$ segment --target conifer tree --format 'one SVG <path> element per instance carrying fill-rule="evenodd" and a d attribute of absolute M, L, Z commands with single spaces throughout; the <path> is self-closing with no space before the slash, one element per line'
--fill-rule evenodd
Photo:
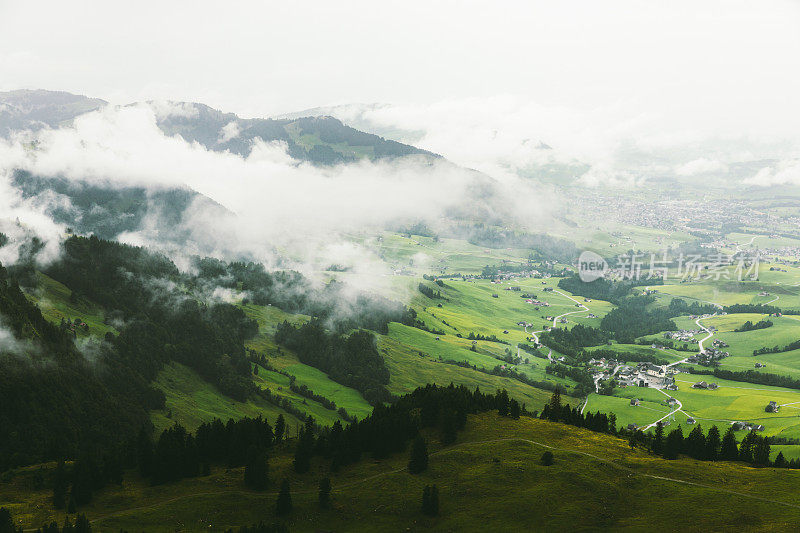
<path fill-rule="evenodd" d="M 286 426 L 285 419 L 282 413 L 277 418 L 275 424 L 274 433 L 275 441 L 280 442 L 283 438 L 285 432 Z"/>
<path fill-rule="evenodd" d="M 422 512 L 429 516 L 437 516 L 439 509 L 439 493 L 437 485 L 432 486 L 426 485 L 423 490 L 422 499 Z"/>
<path fill-rule="evenodd" d="M 15 533 L 15 530 L 11 513 L 7 508 L 3 507 L 0 510 L 0 533 Z"/>
<path fill-rule="evenodd" d="M 773 466 L 777 468 L 786 468 L 788 465 L 786 460 L 781 450 L 777 455 Z"/>
<path fill-rule="evenodd" d="M 663 423 L 660 421 L 656 423 L 656 427 L 652 443 L 652 452 L 659 455 L 663 452 L 664 444 L 664 432 Z"/>
<path fill-rule="evenodd" d="M 276 503 L 276 514 L 283 516 L 290 514 L 292 510 L 292 499 L 291 497 L 289 479 L 284 478 L 282 482 L 279 494 Z"/>
<path fill-rule="evenodd" d="M 754 459 L 753 456 L 757 439 L 757 436 L 754 430 L 751 430 L 742 440 L 739 446 L 739 455 L 738 459 L 743 462 L 752 463 Z"/>
<path fill-rule="evenodd" d="M 428 462 L 429 460 L 427 446 L 424 439 L 421 435 L 418 435 L 413 442 L 408 466 L 410 473 L 415 474 L 423 472 L 428 468 Z"/>
<path fill-rule="evenodd" d="M 509 413 L 510 417 L 515 420 L 520 418 L 520 403 L 515 399 L 510 400 L 510 406 Z"/>
<path fill-rule="evenodd" d="M 720 451 L 721 443 L 720 433 L 718 428 L 716 425 L 711 427 L 707 434 L 704 458 L 706 460 L 714 461 L 718 460 Z"/>
<path fill-rule="evenodd" d="M 755 443 L 753 447 L 753 463 L 758 466 L 770 466 L 770 446 L 768 442 L 764 437 L 756 436 Z"/>
<path fill-rule="evenodd" d="M 268 459 L 266 451 L 252 447 L 248 454 L 248 460 L 244 472 L 244 481 L 245 485 L 254 490 L 261 491 L 266 489 L 269 483 L 269 472 Z"/>
<path fill-rule="evenodd" d="M 669 433 L 666 439 L 664 446 L 663 457 L 670 460 L 677 459 L 683 448 L 684 440 L 681 427 L 680 426 Z"/>
<path fill-rule="evenodd" d="M 67 476 L 65 470 L 65 465 L 63 460 L 60 460 L 56 469 L 53 490 L 53 504 L 55 509 L 62 509 L 65 507 L 68 484 Z"/>
<path fill-rule="evenodd" d="M 319 506 L 324 509 L 329 507 L 330 503 L 331 483 L 330 478 L 326 477 L 320 480 L 319 485 L 318 498 Z"/>
<path fill-rule="evenodd" d="M 496 397 L 498 412 L 499 416 L 507 416 L 509 412 L 509 399 L 507 391 L 503 389 L 498 392 Z"/>
<path fill-rule="evenodd" d="M 735 435 L 732 425 L 726 432 L 722 440 L 720 454 L 720 460 L 733 461 L 738 460 L 739 453 Z"/>

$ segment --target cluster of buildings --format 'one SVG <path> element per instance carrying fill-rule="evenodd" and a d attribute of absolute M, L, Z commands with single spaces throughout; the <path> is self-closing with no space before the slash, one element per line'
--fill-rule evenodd
<path fill-rule="evenodd" d="M 619 367 L 617 376 L 617 380 L 620 387 L 636 386 L 660 389 L 677 390 L 677 386 L 675 385 L 674 372 L 665 366 L 656 365 L 652 363 L 639 363 L 636 367 L 626 366 Z"/>
<path fill-rule="evenodd" d="M 666 339 L 670 339 L 676 341 L 696 344 L 698 341 L 693 336 L 701 332 L 701 330 L 678 330 L 680 331 L 668 332 L 664 332 L 663 337 Z"/>

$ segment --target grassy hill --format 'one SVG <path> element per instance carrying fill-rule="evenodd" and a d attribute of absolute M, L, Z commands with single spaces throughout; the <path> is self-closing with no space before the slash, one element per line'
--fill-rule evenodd
<path fill-rule="evenodd" d="M 289 471 L 290 458 L 285 451 L 276 453 L 270 460 L 272 480 L 290 476 L 295 511 L 286 521 L 291 531 L 369 531 L 430 530 L 444 531 L 595 530 L 666 531 L 741 528 L 763 531 L 787 531 L 800 521 L 800 472 L 748 467 L 738 463 L 707 463 L 684 458 L 670 462 L 628 446 L 626 440 L 536 419 L 510 420 L 491 413 L 472 417 L 454 445 L 432 448 L 429 470 L 414 477 L 407 472 L 405 454 L 382 461 L 365 460 L 332 476 L 332 509 L 320 510 L 316 504 L 317 480 L 329 474 L 323 464 L 315 462 L 310 473 L 299 476 Z M 105 488 L 85 510 L 96 530 L 217 531 L 248 523 L 277 520 L 273 510 L 277 487 L 260 494 L 244 488 L 241 469 L 216 469 L 208 476 L 165 486 L 148 486 L 131 473 L 121 487 Z M 31 481 L 39 466 L 12 472 L 0 490 L 0 505 L 9 507 L 26 528 L 63 516 L 49 511 L 47 491 L 33 489 Z M 422 487 L 434 483 L 440 488 L 440 514 L 433 519 L 419 513 Z M 556 459 L 552 466 L 541 466 L 539 458 L 548 449 Z M 44 472 L 50 472 L 52 465 L 43 465 Z"/>

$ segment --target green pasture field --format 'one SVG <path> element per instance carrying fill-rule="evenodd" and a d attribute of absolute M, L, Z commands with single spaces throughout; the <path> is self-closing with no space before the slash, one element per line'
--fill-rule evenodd
<path fill-rule="evenodd" d="M 585 310 L 564 294 L 570 294 L 557 288 L 558 278 L 539 279 L 524 278 L 497 283 L 486 280 L 444 280 L 445 288 L 428 282 L 433 289 L 440 291 L 445 299 L 430 299 L 419 293 L 411 303 L 417 311 L 420 319 L 430 326 L 443 330 L 450 334 L 460 333 L 465 338 L 471 333 L 488 336 L 493 335 L 512 343 L 521 342 L 525 343 L 530 336 L 517 323 L 522 321 L 533 324 L 527 331 L 540 331 L 546 326 L 552 326 L 552 322 L 543 318 L 568 313 L 566 328 L 578 323 L 598 327 L 600 319 L 614 306 L 607 302 L 594 300 L 587 302 L 581 296 L 574 299 L 587 306 L 589 311 Z M 520 296 L 525 293 L 535 295 L 534 300 L 550 303 L 549 307 L 540 306 L 538 312 L 534 305 L 526 303 L 526 299 Z M 520 287 L 520 291 L 505 290 L 513 286 Z M 591 319 L 586 317 L 592 312 L 599 318 Z M 554 289 L 551 293 L 543 291 L 546 287 Z"/>
<path fill-rule="evenodd" d="M 379 351 L 383 355 L 390 372 L 390 382 L 388 386 L 390 392 L 400 395 L 411 392 L 418 387 L 428 383 L 434 383 L 445 386 L 450 384 L 463 385 L 473 389 L 477 387 L 486 392 L 492 392 L 505 388 L 511 397 L 525 404 L 528 410 L 539 410 L 551 397 L 552 392 L 530 386 L 512 378 L 497 376 L 450 364 L 440 362 L 437 355 L 427 353 L 414 346 L 410 346 L 393 338 L 389 336 L 379 336 L 378 343 Z M 563 396 L 576 405 L 579 400 L 565 395 Z M 554 383 L 566 384 L 566 380 L 549 379 Z M 399 325 L 391 324 L 392 329 Z M 454 356 L 461 355 L 455 352 Z M 495 362 L 501 364 L 500 360 Z"/>
<path fill-rule="evenodd" d="M 66 320 L 73 320 L 79 318 L 89 325 L 89 335 L 103 336 L 108 332 L 116 334 L 116 329 L 112 326 L 104 323 L 105 314 L 100 306 L 83 297 L 79 297 L 76 301 L 70 303 L 71 290 L 64 285 L 40 272 L 36 272 L 37 284 L 36 289 L 25 293 L 28 299 L 39 306 L 44 317 L 49 321 L 57 325 L 61 322 L 62 318 Z M 86 336 L 82 328 L 76 328 L 78 337 Z"/>
<path fill-rule="evenodd" d="M 285 320 L 296 325 L 309 319 L 304 315 L 290 314 L 271 306 L 259 306 L 250 304 L 242 307 L 248 316 L 259 322 L 259 332 L 257 336 L 246 343 L 248 347 L 266 355 L 271 365 L 294 376 L 298 385 L 305 385 L 315 393 L 327 397 L 336 403 L 337 407 L 344 407 L 349 414 L 362 418 L 371 413 L 372 408 L 358 391 L 335 382 L 320 370 L 300 362 L 294 354 L 277 346 L 274 342 L 273 337 L 275 327 Z M 309 411 L 308 406 L 313 404 L 315 410 L 322 409 L 322 418 L 309 412 L 322 423 L 332 423 L 340 418 L 335 412 L 325 409 L 317 403 L 290 392 L 288 388 L 288 378 L 275 372 L 268 372 L 266 376 L 271 376 L 279 384 L 271 386 L 263 380 L 258 385 L 264 386 L 281 395 L 288 396 L 293 403 L 305 401 L 307 405 L 297 405 L 301 409 Z M 276 386 L 282 386 L 285 390 L 277 391 Z M 263 375 L 259 372 L 259 379 Z"/>
<path fill-rule="evenodd" d="M 204 380 L 193 370 L 183 365 L 173 362 L 165 366 L 159 373 L 153 385 L 163 391 L 166 397 L 166 409 L 151 411 L 151 418 L 156 430 L 155 435 L 177 422 L 193 432 L 200 424 L 219 418 L 225 421 L 231 418 L 255 417 L 259 415 L 273 422 L 281 413 L 292 426 L 301 423 L 292 415 L 258 397 L 254 397 L 244 402 L 239 402 L 220 393 L 215 387 Z"/>
<path fill-rule="evenodd" d="M 771 317 L 767 315 L 749 314 L 734 314 L 718 317 L 711 317 L 702 321 L 703 325 L 717 327 L 718 331 L 706 344 L 710 343 L 714 339 L 719 339 L 728 343 L 729 347 L 722 349 L 736 356 L 751 356 L 754 350 L 764 347 L 772 347 L 776 346 L 783 347 L 792 342 L 800 340 L 800 317 L 786 315 L 781 317 Z M 738 328 L 747 320 L 755 323 L 761 320 L 770 320 L 774 325 L 767 328 L 742 332 L 735 332 L 731 330 Z"/>
<path fill-rule="evenodd" d="M 800 407 L 800 390 L 782 388 L 724 380 L 709 376 L 680 373 L 676 375 L 677 391 L 662 391 L 641 387 L 616 388 L 613 395 L 629 402 L 631 398 L 643 399 L 642 405 L 653 407 L 660 405 L 671 395 L 682 403 L 681 412 L 676 414 L 670 430 L 681 424 L 685 435 L 694 427 L 685 423 L 687 416 L 691 416 L 706 428 L 716 424 L 722 432 L 732 421 L 754 422 L 765 426 L 764 434 L 800 439 L 800 410 L 787 405 L 780 408 L 779 413 L 766 413 L 765 408 L 770 401 L 775 401 L 780 405 L 798 403 L 793 407 Z M 641 426 L 643 417 L 649 425 L 663 416 L 654 412 L 648 420 L 637 407 L 631 407 L 626 403 L 622 412 L 615 412 L 619 424 L 623 426 L 633 422 Z M 613 401 L 596 394 L 590 394 L 587 409 L 592 411 L 614 407 Z M 719 388 L 715 391 L 691 388 L 693 384 L 701 381 L 718 383 Z"/>

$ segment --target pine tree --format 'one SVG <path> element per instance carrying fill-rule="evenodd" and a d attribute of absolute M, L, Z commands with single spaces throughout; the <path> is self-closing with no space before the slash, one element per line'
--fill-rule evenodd
<path fill-rule="evenodd" d="M 739 452 L 733 427 L 731 425 L 726 432 L 722 440 L 720 452 L 720 460 L 733 461 L 738 460 Z"/>
<path fill-rule="evenodd" d="M 275 441 L 280 442 L 283 438 L 285 432 L 286 426 L 285 419 L 282 413 L 277 418 L 275 424 L 274 433 Z"/>
<path fill-rule="evenodd" d="M 415 474 L 421 473 L 427 469 L 429 460 L 427 446 L 425 440 L 421 435 L 418 435 L 413 442 L 408 466 L 410 473 Z"/>
<path fill-rule="evenodd" d="M 423 490 L 422 499 L 422 512 L 429 516 L 437 516 L 439 509 L 439 493 L 437 485 L 432 486 L 426 485 Z"/>
<path fill-rule="evenodd" d="M 292 499 L 291 497 L 289 479 L 284 478 L 282 482 L 279 494 L 276 503 L 276 514 L 283 516 L 290 514 L 292 510 Z"/>
<path fill-rule="evenodd" d="M 774 462 L 774 466 L 777 468 L 786 468 L 788 465 L 786 460 L 784 456 L 781 451 L 776 457 L 775 461 Z"/>
<path fill-rule="evenodd" d="M 56 469 L 53 490 L 53 505 L 55 509 L 62 509 L 65 507 L 68 484 L 64 461 L 60 460 Z"/>
<path fill-rule="evenodd" d="M 318 498 L 319 506 L 324 509 L 329 507 L 330 503 L 331 483 L 330 478 L 326 477 L 320 480 L 319 485 Z"/>
<path fill-rule="evenodd" d="M 664 444 L 664 448 L 663 457 L 670 460 L 677 459 L 682 449 L 683 449 L 684 441 L 682 430 L 680 426 L 669 433 Z"/>
<path fill-rule="evenodd" d="M 659 455 L 663 452 L 664 446 L 664 429 L 663 425 L 661 421 L 657 422 L 652 444 L 652 452 Z"/>
<path fill-rule="evenodd" d="M 0 533 L 15 533 L 15 528 L 13 523 L 13 519 L 10 511 L 7 508 L 3 507 L 0 510 Z"/>
<path fill-rule="evenodd" d="M 254 490 L 261 491 L 266 489 L 269 483 L 269 471 L 268 458 L 266 452 L 253 447 L 248 454 L 248 460 L 244 472 L 244 481 L 245 485 Z"/>
<path fill-rule="evenodd" d="M 498 414 L 501 416 L 507 416 L 509 411 L 509 399 L 507 391 L 504 389 L 497 391 L 496 401 L 497 403 Z"/>
<path fill-rule="evenodd" d="M 718 428 L 716 425 L 711 427 L 707 434 L 704 458 L 705 460 L 716 461 L 719 457 L 721 442 L 720 433 Z"/>
<path fill-rule="evenodd" d="M 80 514 L 76 519 L 74 529 L 75 533 L 90 533 L 91 529 L 90 522 L 84 514 Z"/>
<path fill-rule="evenodd" d="M 753 463 L 758 466 L 770 466 L 770 446 L 768 442 L 764 437 L 756 436 L 755 443 L 753 447 Z"/>
<path fill-rule="evenodd" d="M 686 454 L 693 458 L 703 460 L 706 453 L 706 440 L 701 427 L 699 424 L 694 427 L 684 442 L 684 450 Z"/>
<path fill-rule="evenodd" d="M 514 399 L 510 401 L 510 411 L 509 413 L 511 418 L 516 420 L 520 418 L 520 405 L 518 401 Z"/>
<path fill-rule="evenodd" d="M 554 462 L 554 457 L 551 451 L 545 451 L 542 455 L 540 459 L 541 464 L 545 466 L 551 466 Z"/>
<path fill-rule="evenodd" d="M 751 463 L 755 460 L 753 456 L 757 439 L 757 436 L 754 430 L 751 430 L 742 440 L 739 446 L 739 460 L 744 462 Z"/>
<path fill-rule="evenodd" d="M 548 413 L 548 417 L 550 420 L 557 421 L 559 420 L 561 413 L 561 404 L 560 387 L 557 385 L 554 391 L 549 402 L 546 406 Z"/>

